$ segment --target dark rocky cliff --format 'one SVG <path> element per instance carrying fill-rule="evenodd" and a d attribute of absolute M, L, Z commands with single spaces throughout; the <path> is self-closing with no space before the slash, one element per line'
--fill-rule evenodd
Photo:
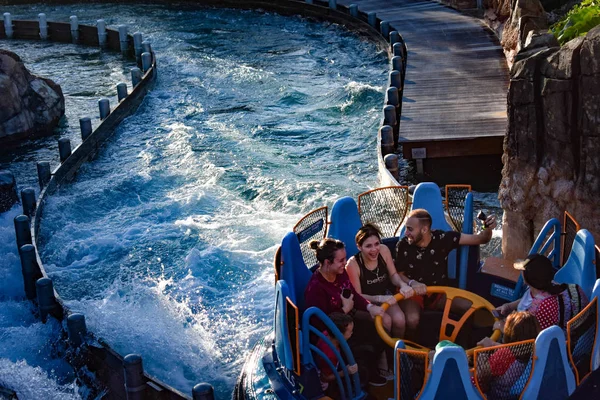
<path fill-rule="evenodd" d="M 561 47 L 547 39 L 547 34 L 529 33 L 530 43 L 518 53 L 512 69 L 508 97 L 508 127 L 505 139 L 503 161 L 504 166 L 499 198 L 504 211 L 503 250 L 506 257 L 513 259 L 525 255 L 531 245 L 534 238 L 547 220 L 554 217 L 560 217 L 565 210 L 570 212 L 581 224 L 595 235 L 596 242 L 600 243 L 600 25 L 589 32 L 586 36 L 575 39 Z M 536 41 L 536 37 L 545 39 Z"/>
<path fill-rule="evenodd" d="M 39 77 L 32 74 L 26 69 L 18 55 L 6 50 L 0 49 L 0 148 L 5 147 L 7 143 L 25 138 L 44 135 L 52 132 L 65 112 L 64 99 L 60 86 L 49 79 Z"/>

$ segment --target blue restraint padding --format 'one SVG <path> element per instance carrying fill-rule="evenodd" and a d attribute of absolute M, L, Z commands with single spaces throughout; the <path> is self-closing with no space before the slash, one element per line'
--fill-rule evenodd
<path fill-rule="evenodd" d="M 312 274 L 305 265 L 298 240 L 297 235 L 292 232 L 288 232 L 282 241 L 281 250 L 281 255 L 283 263 L 281 268 L 280 279 L 285 280 L 289 288 L 289 297 L 301 311 L 305 309 L 304 292 L 308 282 Z"/>
<path fill-rule="evenodd" d="M 452 398 L 453 400 L 466 399 L 482 399 L 479 393 L 472 383 L 470 377 L 468 362 L 464 349 L 456 347 L 446 347 L 435 353 L 430 375 L 419 399 L 422 400 L 445 399 Z"/>
<path fill-rule="evenodd" d="M 568 361 L 566 349 L 566 340 L 563 330 L 557 326 L 551 326 L 540 333 L 536 339 L 535 344 L 535 360 L 531 377 L 529 383 L 523 392 L 522 399 L 541 399 L 539 400 L 566 399 L 575 389 L 576 385 L 574 376 Z"/>
<path fill-rule="evenodd" d="M 593 237 L 589 231 L 582 229 L 577 232 L 568 260 L 557 272 L 554 279 L 558 283 L 576 283 L 581 287 L 589 300 L 596 278 L 595 255 L 595 245 Z"/>
<path fill-rule="evenodd" d="M 354 199 L 350 197 L 343 197 L 336 201 L 332 207 L 330 219 L 331 223 L 328 232 L 328 237 L 340 240 L 345 244 L 347 256 L 349 258 L 358 252 L 358 251 L 355 241 L 356 234 L 362 225 L 357 205 Z"/>
<path fill-rule="evenodd" d="M 600 318 L 598 318 L 597 323 L 596 336 L 594 348 L 592 352 L 592 370 L 596 370 L 596 369 L 600 368 Z M 597 303 L 598 310 L 596 311 L 600 314 L 600 278 L 595 283 L 590 300 L 594 298 L 594 297 L 598 297 L 599 304 Z"/>
<path fill-rule="evenodd" d="M 290 337 L 288 333 L 288 328 L 286 308 L 286 296 L 291 298 L 289 288 L 285 281 L 279 280 L 276 284 L 276 305 L 274 322 L 275 338 L 275 347 L 279 361 L 289 370 L 294 370 L 292 350 L 291 351 Z"/>

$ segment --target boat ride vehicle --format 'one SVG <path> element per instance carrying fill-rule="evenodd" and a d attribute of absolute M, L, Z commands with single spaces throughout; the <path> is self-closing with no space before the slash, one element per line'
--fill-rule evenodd
<path fill-rule="evenodd" d="M 327 237 L 342 240 L 348 255 L 356 254 L 355 233 L 366 222 L 374 223 L 382 233 L 382 244 L 388 245 L 393 257 L 398 240 L 404 235 L 405 218 L 412 209 L 425 208 L 432 217 L 432 229 L 453 230 L 471 235 L 475 228 L 472 194 L 469 185 L 448 185 L 442 194 L 437 184 L 428 182 L 417 185 L 412 194 L 406 186 L 382 187 L 359 195 L 357 201 L 347 196 L 337 200 L 329 213 L 328 207 L 322 207 L 305 215 L 283 239 L 275 257 L 275 308 L 273 330 L 255 346 L 246 361 L 233 395 L 234 399 L 327 399 L 319 381 L 319 358 L 327 359 L 321 347 L 314 344 L 316 336 L 326 342 L 339 361 L 339 367 L 331 366 L 341 399 L 567 399 L 591 381 L 597 382 L 600 359 L 598 300 L 600 289 L 596 260 L 598 249 L 591 234 L 566 213 L 563 221 L 553 219 L 547 222 L 529 252 L 546 255 L 556 270 L 554 282 L 578 284 L 591 302 L 561 327 L 555 325 L 541 331 L 535 339 L 482 348 L 476 344 L 486 336 L 497 342 L 502 333 L 493 329 L 496 319 L 492 310 L 504 303 L 520 298 L 526 287 L 520 274 L 512 266 L 512 262 L 493 257 L 480 261 L 479 246 L 462 246 L 448 255 L 448 286 L 428 286 L 428 293 L 443 293 L 446 297 L 444 309 L 422 311 L 416 342 L 390 337 L 383 327 L 379 316 L 374 319 L 377 331 L 393 353 L 393 379 L 381 387 L 361 383 L 358 373 L 348 374 L 348 366 L 355 364 L 355 359 L 343 335 L 324 312 L 314 307 L 305 308 L 304 289 L 319 263 L 307 243 Z M 458 316 L 450 305 L 457 298 L 467 299 L 472 306 Z M 315 325 L 326 326 L 339 344 L 338 348 Z M 432 351 L 441 340 L 449 340 L 455 344 Z M 500 374 L 496 373 L 498 361 L 505 366 Z M 496 390 L 500 381 L 504 382 L 505 390 Z"/>

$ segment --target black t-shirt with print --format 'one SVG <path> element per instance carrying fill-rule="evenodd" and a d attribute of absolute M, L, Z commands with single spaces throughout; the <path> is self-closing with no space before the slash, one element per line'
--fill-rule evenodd
<path fill-rule="evenodd" d="M 424 248 L 409 244 L 407 238 L 403 237 L 397 244 L 397 254 L 395 262 L 396 268 L 399 273 L 402 272 L 410 279 L 432 286 L 443 286 L 447 285 L 448 255 L 452 250 L 458 248 L 461 233 L 453 231 L 435 230 L 431 232 L 431 241 L 428 246 Z"/>

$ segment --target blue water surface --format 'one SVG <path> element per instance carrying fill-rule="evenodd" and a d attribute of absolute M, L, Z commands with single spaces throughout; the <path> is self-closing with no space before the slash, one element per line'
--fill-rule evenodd
<path fill-rule="evenodd" d="M 89 328 L 122 353 L 141 353 L 147 371 L 188 394 L 197 382 L 206 381 L 215 385 L 218 399 L 228 397 L 251 345 L 268 331 L 272 323 L 273 278 L 272 259 L 277 243 L 303 214 L 347 194 L 353 196 L 377 185 L 376 138 L 387 71 L 387 57 L 374 46 L 337 25 L 261 12 L 187 8 L 158 5 L 85 5 L 67 6 L 37 6 L 7 7 L 13 18 L 31 18 L 44 11 L 50 19 L 65 21 L 76 13 L 81 23 L 91 24 L 103 17 L 110 26 L 123 23 L 151 38 L 157 57 L 159 76 L 155 86 L 135 115 L 127 119 L 94 161 L 83 166 L 75 180 L 49 199 L 41 227 L 40 254 L 58 291 L 71 309 L 85 314 Z M 98 86 L 97 94 L 88 88 L 79 97 L 74 89 L 66 95 L 79 99 L 75 111 L 69 110 L 61 134 L 77 140 L 78 117 L 95 114 L 97 97 L 114 94 L 111 84 L 127 79 L 128 63 L 95 51 L 65 44 L 72 56 L 64 56 L 65 71 L 40 70 L 65 84 L 75 78 Z M 35 183 L 33 154 L 49 156 L 44 145 L 16 160 L 4 159 L 22 182 Z M 68 70 L 86 57 L 97 62 L 96 72 L 83 78 Z M 36 59 L 48 46 L 19 44 L 26 58 Z"/>

